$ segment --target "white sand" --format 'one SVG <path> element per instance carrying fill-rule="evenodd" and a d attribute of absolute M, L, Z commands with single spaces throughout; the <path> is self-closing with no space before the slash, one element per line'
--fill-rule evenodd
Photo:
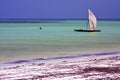
<path fill-rule="evenodd" d="M 114 52 L 118 54 L 104 55 L 97 56 L 95 55 L 90 56 L 82 57 L 69 58 L 57 59 L 50 58 L 50 60 L 47 60 L 49 58 L 44 58 L 45 60 L 27 60 L 30 62 L 25 62 L 16 64 L 12 64 L 2 63 L 0 65 L 0 80 L 14 80 L 18 79 L 31 80 L 87 80 L 106 79 L 110 79 L 108 78 L 115 80 L 113 79 L 119 80 L 120 78 L 120 52 Z"/>

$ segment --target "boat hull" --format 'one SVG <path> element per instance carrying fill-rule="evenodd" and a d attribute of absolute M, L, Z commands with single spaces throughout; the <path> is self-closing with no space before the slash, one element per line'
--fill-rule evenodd
<path fill-rule="evenodd" d="M 101 32 L 101 30 L 84 30 L 80 29 L 76 29 L 73 31 L 80 32 Z"/>

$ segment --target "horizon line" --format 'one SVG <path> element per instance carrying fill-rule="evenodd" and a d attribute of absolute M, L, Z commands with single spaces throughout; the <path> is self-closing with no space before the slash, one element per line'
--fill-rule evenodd
<path fill-rule="evenodd" d="M 44 19 L 38 18 L 0 18 L 0 22 L 2 20 L 88 20 L 88 18 L 42 18 Z M 113 18 L 97 18 L 97 20 L 120 20 L 120 18 L 115 18 L 117 19 Z"/>
<path fill-rule="evenodd" d="M 48 22 L 46 23 L 52 23 L 57 21 L 61 21 L 74 20 L 86 20 L 87 21 L 89 19 L 42 19 L 28 18 L 23 18 L 19 19 L 19 18 L 14 19 L 12 18 L 13 19 L 7 18 L 3 19 L 0 19 L 0 23 L 42 23 L 40 22 L 44 23 Z M 120 19 L 96 19 L 99 21 L 120 21 Z"/>

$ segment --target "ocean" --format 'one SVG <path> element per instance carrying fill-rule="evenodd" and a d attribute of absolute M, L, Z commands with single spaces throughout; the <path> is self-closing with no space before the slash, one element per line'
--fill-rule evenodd
<path fill-rule="evenodd" d="M 75 32 L 74 29 L 86 29 L 87 24 L 88 24 L 86 20 L 45 20 L 47 21 L 33 22 L 23 22 L 19 23 L 15 22 L 10 23 L 0 23 L 0 61 L 10 61 L 24 59 L 28 59 L 44 57 L 61 56 L 67 55 L 82 54 L 102 53 L 104 52 L 119 51 L 120 49 L 120 21 L 98 21 L 97 25 L 97 29 L 99 29 L 102 31 L 100 32 Z M 39 28 L 41 27 L 42 29 Z"/>

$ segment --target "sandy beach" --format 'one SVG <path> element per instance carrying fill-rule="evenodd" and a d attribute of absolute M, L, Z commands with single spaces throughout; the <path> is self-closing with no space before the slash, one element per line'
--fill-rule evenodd
<path fill-rule="evenodd" d="M 25 60 L 20 60 L 12 62 L 1 63 L 0 66 L 0 80 L 120 80 L 120 52 L 118 51 L 114 52 L 110 52 L 94 54 L 73 55 L 56 57 L 44 58 L 40 58 Z"/>

